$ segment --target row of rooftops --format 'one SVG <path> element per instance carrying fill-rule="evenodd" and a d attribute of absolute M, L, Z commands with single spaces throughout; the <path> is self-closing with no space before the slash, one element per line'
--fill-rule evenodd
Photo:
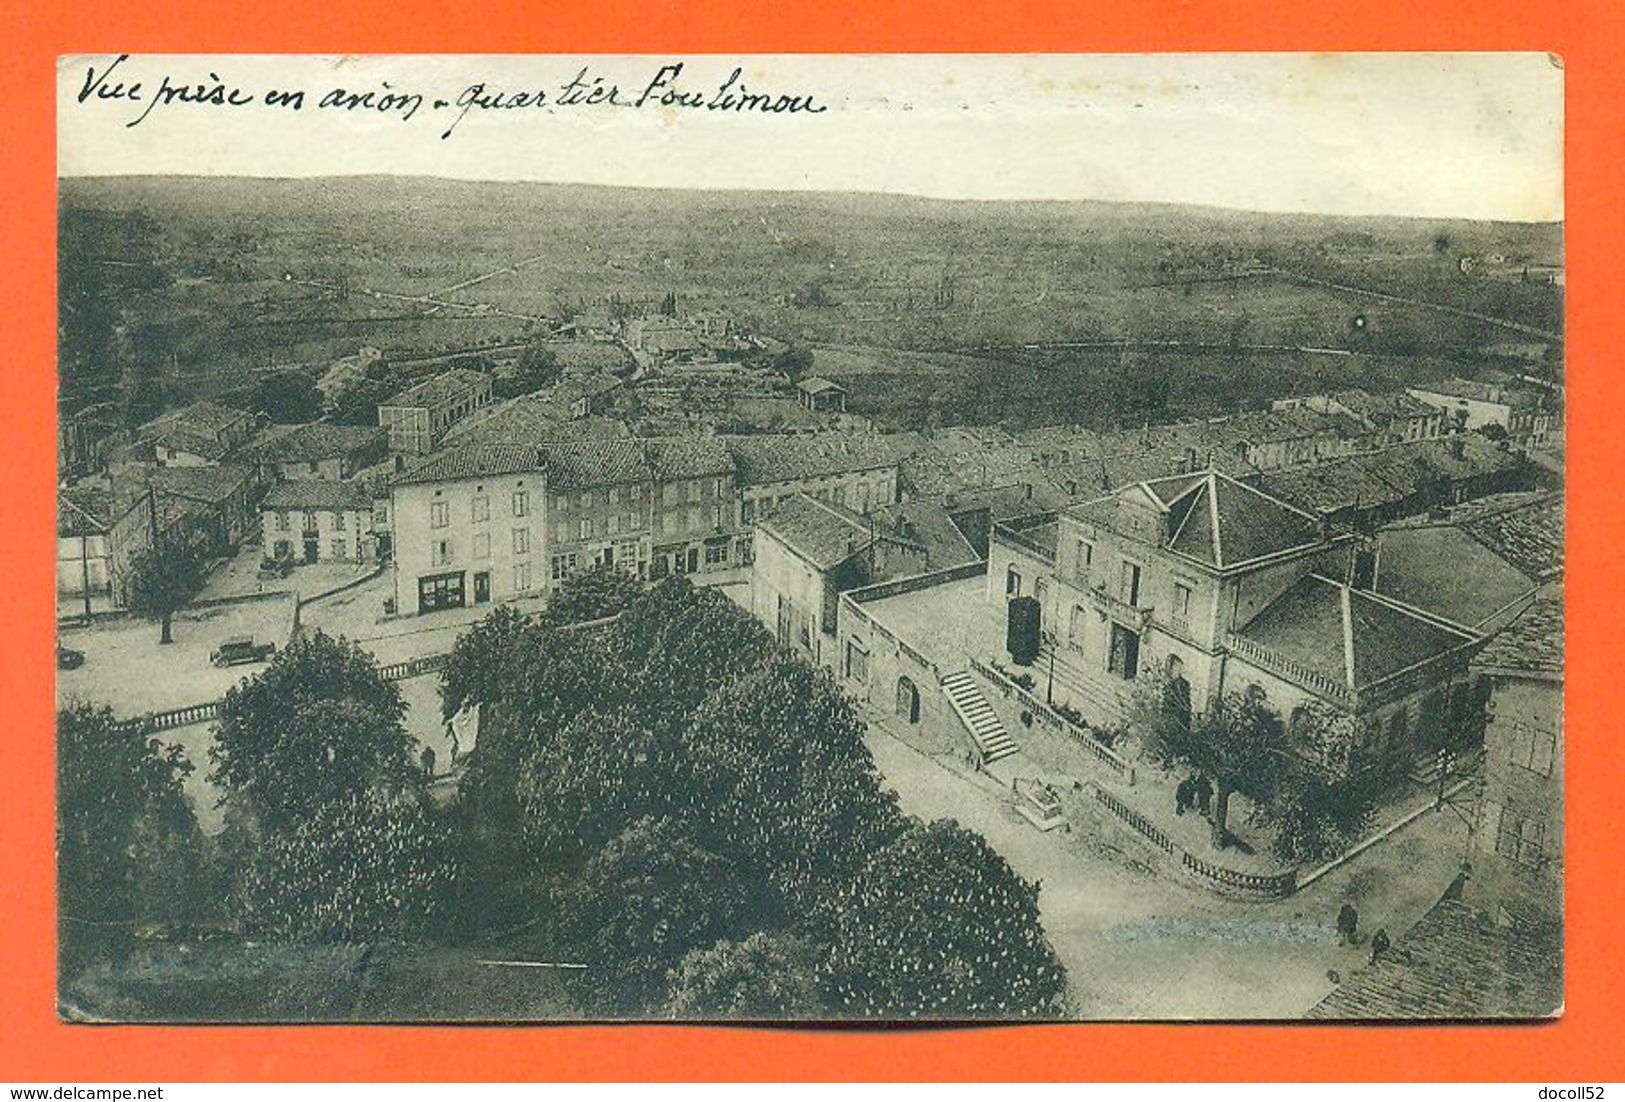
<path fill-rule="evenodd" d="M 537 443 L 455 443 L 396 477 L 396 484 L 418 484 L 546 470 L 551 484 L 568 489 L 641 482 L 728 476 L 745 486 L 768 485 L 896 467 L 897 454 L 885 437 L 841 434 L 814 435 L 766 434 L 639 438 L 604 438 Z"/>

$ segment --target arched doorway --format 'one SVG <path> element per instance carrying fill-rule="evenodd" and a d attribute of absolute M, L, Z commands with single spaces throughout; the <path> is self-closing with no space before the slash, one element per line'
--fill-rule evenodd
<path fill-rule="evenodd" d="M 896 700 L 896 714 L 911 724 L 918 723 L 920 715 L 920 695 L 914 683 L 908 676 L 903 676 L 897 681 Z"/>

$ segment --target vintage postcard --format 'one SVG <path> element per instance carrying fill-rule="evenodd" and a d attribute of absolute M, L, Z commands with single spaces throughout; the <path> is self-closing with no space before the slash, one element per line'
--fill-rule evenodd
<path fill-rule="evenodd" d="M 57 579 L 59 1015 L 81 1022 L 1340 1020 L 1543 1019 L 1562 1013 L 1564 432 L 1563 67 L 1544 53 L 1086 56 L 75 56 L 60 58 Z"/>

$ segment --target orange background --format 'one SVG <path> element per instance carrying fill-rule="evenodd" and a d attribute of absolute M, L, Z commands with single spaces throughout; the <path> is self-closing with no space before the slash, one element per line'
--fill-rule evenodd
<path fill-rule="evenodd" d="M 1606 0 L 1299 0 L 1173 0 L 1103 3 L 1058 14 L 1051 3 L 873 0 L 850 12 L 826 3 L 613 2 L 440 4 L 386 0 L 347 5 L 277 2 L 192 7 L 157 0 L 125 6 L 11 0 L 0 75 L 0 148 L 9 165 L 0 188 L 7 246 L 0 281 L 7 317 L 0 389 L 0 542 L 10 574 L 0 586 L 0 698 L 6 702 L 0 790 L 0 1081 L 676 1079 L 1513 1080 L 1625 1080 L 1625 1047 L 1617 1038 L 1625 901 L 1618 852 L 1625 786 L 1617 740 L 1621 680 L 1611 659 L 1620 609 L 1606 550 L 1622 536 L 1617 491 L 1622 388 L 1611 376 L 1625 336 L 1613 278 L 1624 249 L 1618 167 L 1625 154 L 1620 4 Z M 1566 60 L 1570 481 L 1568 795 L 1568 977 L 1566 1018 L 1554 1025 L 1509 1027 L 1141 1026 L 1088 1025 L 919 1031 L 757 1030 L 679 1027 L 310 1027 L 250 1028 L 66 1027 L 55 1021 L 51 639 L 53 625 L 55 56 L 75 52 L 623 53 L 814 52 L 1088 52 L 1346 50 L 1548 50 Z"/>

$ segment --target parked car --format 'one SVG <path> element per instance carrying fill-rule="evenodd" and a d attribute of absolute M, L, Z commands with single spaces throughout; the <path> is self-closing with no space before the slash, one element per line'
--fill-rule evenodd
<path fill-rule="evenodd" d="M 274 643 L 256 644 L 251 636 L 237 636 L 226 639 L 210 654 L 210 662 L 217 667 L 226 667 L 238 664 L 255 663 L 268 660 L 277 648 Z"/>
<path fill-rule="evenodd" d="M 58 668 L 63 669 L 75 669 L 83 665 L 85 660 L 84 652 L 64 646 L 58 642 L 56 646 L 56 657 Z"/>
<path fill-rule="evenodd" d="M 275 580 L 289 577 L 294 567 L 293 561 L 286 558 L 267 558 L 263 559 L 257 572 L 257 580 Z"/>

